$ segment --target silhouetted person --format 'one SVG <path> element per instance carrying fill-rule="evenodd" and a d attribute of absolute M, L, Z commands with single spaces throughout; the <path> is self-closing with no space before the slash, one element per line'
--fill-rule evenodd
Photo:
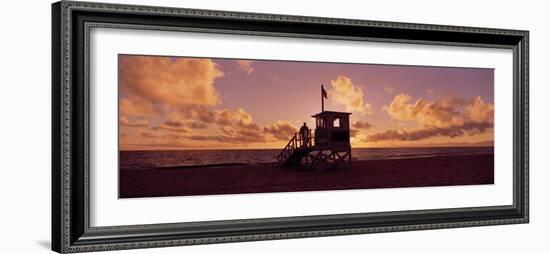
<path fill-rule="evenodd" d="M 304 121 L 302 128 L 301 126 L 299 133 L 300 134 L 300 138 L 302 141 L 302 146 L 308 146 L 309 144 L 309 133 L 310 135 L 309 129 Z"/>

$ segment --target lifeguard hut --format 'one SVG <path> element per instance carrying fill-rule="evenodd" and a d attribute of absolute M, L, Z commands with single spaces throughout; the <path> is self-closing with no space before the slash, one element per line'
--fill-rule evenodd
<path fill-rule="evenodd" d="M 323 166 L 329 168 L 336 168 L 343 164 L 347 164 L 347 168 L 351 167 L 350 121 L 349 118 L 352 113 L 346 112 L 324 111 L 324 99 L 328 95 L 322 86 L 322 111 L 312 116 L 315 120 L 315 129 L 309 131 L 307 136 L 296 132 L 289 142 L 277 157 L 278 162 L 284 166 L 301 166 L 310 167 Z"/>

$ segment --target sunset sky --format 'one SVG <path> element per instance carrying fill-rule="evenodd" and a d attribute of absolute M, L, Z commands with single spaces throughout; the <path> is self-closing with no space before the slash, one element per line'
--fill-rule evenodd
<path fill-rule="evenodd" d="M 493 69 L 429 67 L 278 61 L 119 55 L 119 106 L 120 150 L 179 149 L 227 149 L 282 148 L 302 123 L 306 122 L 311 129 L 315 126 L 311 115 L 321 111 L 321 83 L 326 88 L 329 98 L 325 100 L 325 110 L 351 112 L 352 147 L 386 147 L 492 145 L 494 133 L 493 128 L 494 111 L 493 84 Z"/>

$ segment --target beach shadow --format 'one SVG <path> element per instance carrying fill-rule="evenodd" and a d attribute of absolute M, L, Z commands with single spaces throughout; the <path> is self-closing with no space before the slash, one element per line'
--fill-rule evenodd
<path fill-rule="evenodd" d="M 50 250 L 51 248 L 51 244 L 49 240 L 40 240 L 36 242 L 37 244 L 38 245 L 45 249 Z"/>

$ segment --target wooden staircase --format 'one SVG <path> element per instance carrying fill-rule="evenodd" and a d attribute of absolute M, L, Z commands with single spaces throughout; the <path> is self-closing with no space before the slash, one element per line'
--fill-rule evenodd
<path fill-rule="evenodd" d="M 279 154 L 277 157 L 277 160 L 280 165 L 287 166 L 300 166 L 303 158 L 308 156 L 312 149 L 313 148 L 311 140 L 311 134 L 306 143 L 305 141 L 297 137 L 299 136 L 296 132 L 292 138 L 285 147 Z"/>

